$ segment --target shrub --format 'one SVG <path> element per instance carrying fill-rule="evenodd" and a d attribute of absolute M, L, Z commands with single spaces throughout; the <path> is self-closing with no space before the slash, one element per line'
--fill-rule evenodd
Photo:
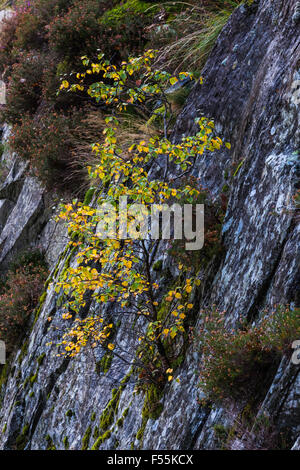
<path fill-rule="evenodd" d="M 32 2 L 20 1 L 14 6 L 12 15 L 4 18 L 1 24 L 0 39 L 1 48 L 0 49 L 0 69 L 3 71 L 13 64 L 17 59 L 20 52 L 25 50 L 29 51 L 33 49 L 39 49 L 44 46 L 47 41 L 48 24 L 54 16 L 63 12 L 69 7 L 72 2 L 71 0 L 30 0 Z"/>
<path fill-rule="evenodd" d="M 18 63 L 13 65 L 11 77 L 7 89 L 7 101 L 2 113 L 2 119 L 4 122 L 15 123 L 20 122 L 24 113 L 28 113 L 33 114 L 38 108 L 41 98 L 42 87 L 41 78 L 43 73 L 44 61 L 44 56 L 31 53 L 24 53 L 20 58 Z"/>
<path fill-rule="evenodd" d="M 2 20 L 0 31 L 0 70 L 2 73 L 6 71 L 7 68 L 13 64 L 14 58 L 12 54 L 12 50 L 14 42 L 16 38 L 16 29 L 19 21 L 19 17 L 16 11 L 12 15 L 7 17 Z"/>
<path fill-rule="evenodd" d="M 47 104 L 47 107 L 51 107 L 58 111 L 64 110 L 66 111 L 75 106 L 82 106 L 82 98 L 80 93 L 74 94 L 57 94 L 60 83 L 60 76 L 66 73 L 69 73 L 72 67 L 66 59 L 63 61 L 59 62 L 55 54 L 48 53 L 47 56 L 47 60 L 44 65 L 42 80 L 42 95 L 41 99 Z"/>
<path fill-rule="evenodd" d="M 16 258 L 10 265 L 9 267 L 9 271 L 14 274 L 21 268 L 25 266 L 29 265 L 33 267 L 47 269 L 47 264 L 44 257 L 43 253 L 38 249 L 30 249 L 23 252 L 18 256 Z"/>
<path fill-rule="evenodd" d="M 32 6 L 30 6 L 21 10 L 17 10 L 18 22 L 15 33 L 14 47 L 25 50 L 35 49 L 39 49 L 44 44 L 45 40 L 45 35 L 44 28 L 45 24 L 43 20 L 34 9 Z"/>
<path fill-rule="evenodd" d="M 50 20 L 56 15 L 60 14 L 66 11 L 70 6 L 73 2 L 73 0 L 31 0 L 31 3 L 34 10 L 43 20 L 45 24 L 49 24 Z"/>
<path fill-rule="evenodd" d="M 265 330 L 264 337 L 265 337 L 264 341 L 266 346 L 270 346 L 274 350 L 287 355 L 291 354 L 291 346 L 293 341 L 300 338 L 300 308 L 296 308 L 292 310 L 289 306 L 285 306 L 279 305 L 267 318 L 263 323 Z M 265 315 L 267 315 L 266 311 Z"/>
<path fill-rule="evenodd" d="M 66 114 L 49 111 L 43 114 L 43 119 L 38 121 L 32 119 L 30 115 L 23 116 L 22 123 L 14 125 L 12 135 L 10 138 L 10 147 L 22 158 L 30 161 L 32 167 L 37 176 L 43 181 L 48 188 L 60 190 L 65 189 L 69 189 L 75 182 L 72 178 L 72 174 L 67 174 L 71 167 L 72 153 L 74 148 L 72 132 L 79 123 L 84 113 L 75 109 L 73 111 Z M 67 180 L 68 175 L 69 181 Z"/>
<path fill-rule="evenodd" d="M 267 386 L 272 378 L 280 359 L 280 355 L 291 351 L 292 340 L 300 338 L 300 322 L 299 309 L 291 310 L 287 307 L 278 307 L 271 315 L 264 315 L 259 325 L 250 327 L 245 325 L 236 331 L 226 329 L 225 315 L 214 310 L 206 315 L 199 335 L 202 353 L 203 353 L 200 374 L 200 386 L 209 401 L 216 402 L 232 399 L 257 399 Z"/>
<path fill-rule="evenodd" d="M 144 12 L 150 5 L 142 1 L 132 0 L 108 10 L 109 7 L 106 2 L 100 2 L 96 0 L 89 0 L 85 2 L 75 1 L 67 11 L 60 15 L 55 17 L 50 24 L 48 36 L 51 49 L 64 57 L 74 58 L 79 58 L 83 53 L 87 55 L 95 55 L 97 47 L 107 55 L 113 57 L 115 61 L 127 57 L 127 55 L 141 50 L 146 41 L 145 28 L 151 21 L 151 18 L 156 10 L 151 8 L 152 14 L 144 14 Z"/>
<path fill-rule="evenodd" d="M 92 44 L 95 50 L 99 33 L 103 33 L 99 24 L 98 18 L 103 11 L 103 3 L 96 0 L 86 0 L 85 2 L 79 1 L 75 1 L 71 7 L 63 14 L 54 18 L 49 27 L 49 40 L 50 46 L 55 51 L 59 53 L 63 56 L 78 56 L 82 52 L 86 52 L 90 50 Z"/>
<path fill-rule="evenodd" d="M 83 53 L 94 55 L 99 47 L 117 62 L 126 54 L 136 47 L 140 49 L 144 41 L 144 21 L 147 17 L 142 15 L 147 3 L 134 0 L 116 8 L 123 13 L 118 17 L 122 23 L 117 26 L 110 22 L 101 21 L 102 16 L 108 8 L 112 13 L 117 2 L 111 4 L 103 0 L 88 0 L 84 2 L 77 0 L 32 0 L 28 2 L 20 0 L 13 6 L 14 14 L 5 20 L 0 35 L 0 68 L 4 73 L 4 78 L 7 82 L 7 104 L 1 108 L 1 121 L 14 124 L 14 136 L 10 142 L 13 150 L 30 161 L 36 172 L 48 188 L 62 186 L 62 175 L 67 176 L 69 189 L 77 187 L 74 178 L 76 172 L 76 179 L 82 172 L 83 165 L 79 158 L 73 158 L 75 145 L 71 144 L 71 130 L 79 124 L 77 110 L 71 118 L 75 106 L 83 108 L 87 100 L 81 92 L 64 94 L 57 94 L 61 75 L 70 73 L 76 67 L 78 71 L 85 70 L 79 58 Z M 138 14 L 126 17 L 127 5 L 137 8 Z"/>
<path fill-rule="evenodd" d="M 44 262 L 38 263 L 36 258 L 35 262 L 26 263 L 16 269 L 14 268 L 9 271 L 5 284 L 1 289 L 0 300 L 0 338 L 5 341 L 8 354 L 12 351 L 20 339 L 30 315 L 34 309 L 42 292 L 44 282 L 47 276 L 47 271 Z"/>
<path fill-rule="evenodd" d="M 128 1 L 115 6 L 115 7 L 105 12 L 101 19 L 101 24 L 105 26 L 110 32 L 109 39 L 110 48 L 117 50 L 124 59 L 129 55 L 134 54 L 141 53 L 144 46 L 147 40 L 146 29 L 151 23 L 153 17 L 158 11 L 157 5 L 152 5 L 144 1 L 138 0 L 128 0 Z M 105 51 L 103 45 L 101 50 Z"/>

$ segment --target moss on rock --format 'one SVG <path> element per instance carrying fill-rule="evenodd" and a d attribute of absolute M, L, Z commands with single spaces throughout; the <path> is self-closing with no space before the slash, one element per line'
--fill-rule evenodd
<path fill-rule="evenodd" d="M 87 450 L 88 448 L 90 439 L 92 432 L 91 426 L 89 426 L 86 431 L 83 438 L 82 443 L 82 450 Z"/>
<path fill-rule="evenodd" d="M 17 450 L 24 450 L 25 447 L 28 441 L 29 435 L 29 423 L 25 424 L 20 433 L 16 439 L 16 446 Z"/>

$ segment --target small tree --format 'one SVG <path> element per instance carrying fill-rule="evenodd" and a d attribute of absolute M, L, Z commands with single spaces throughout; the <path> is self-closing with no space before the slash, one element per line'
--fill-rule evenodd
<path fill-rule="evenodd" d="M 142 204 L 148 209 L 152 203 L 158 204 L 183 199 L 191 203 L 200 193 L 194 186 L 180 184 L 194 167 L 196 160 L 207 151 L 213 151 L 221 147 L 223 141 L 214 135 L 214 123 L 204 118 L 197 119 L 199 130 L 195 136 L 183 138 L 180 143 L 174 144 L 169 139 L 170 127 L 173 122 L 173 114 L 166 89 L 181 80 L 193 77 L 186 73 L 180 73 L 178 78 L 167 73 L 153 69 L 151 63 L 156 53 L 150 49 L 142 57 L 132 58 L 117 67 L 99 55 L 99 62 L 93 63 L 86 57 L 82 58 L 87 72 L 76 74 L 78 82 L 71 84 L 66 80 L 62 81 L 61 90 L 76 91 L 86 90 L 108 114 L 102 140 L 92 146 L 100 162 L 94 167 L 89 167 L 90 176 L 99 183 L 97 204 L 109 203 L 118 210 L 120 197 L 127 197 L 129 202 Z M 97 209 L 75 201 L 64 207 L 60 217 L 67 221 L 70 233 L 79 235 L 80 239 L 71 243 L 80 248 L 76 256 L 76 266 L 67 269 L 57 288 L 62 288 L 70 300 L 68 304 L 69 311 L 78 312 L 85 304 L 87 290 L 100 305 L 112 302 L 119 307 L 115 311 L 135 317 L 143 317 L 147 324 L 146 330 L 137 337 L 151 353 L 153 361 L 172 379 L 172 364 L 170 360 L 170 345 L 185 332 L 186 320 L 193 305 L 189 299 L 195 281 L 191 275 L 169 291 L 165 298 L 166 306 L 162 314 L 158 301 L 158 285 L 155 279 L 153 268 L 160 240 L 141 239 L 137 229 L 135 237 L 123 240 L 112 238 L 101 240 L 96 232 L 97 224 L 108 224 L 112 221 L 98 214 Z M 83 320 L 77 319 L 73 326 L 64 336 L 62 343 L 67 353 L 74 356 L 89 343 L 94 347 L 99 344 L 116 353 L 116 345 L 108 339 L 112 336 L 113 322 L 108 322 L 100 314 Z M 157 122 L 161 132 L 142 141 L 132 143 L 131 147 L 123 148 L 118 141 L 119 115 L 125 111 L 143 117 L 146 122 Z M 102 80 L 85 86 L 86 77 L 94 74 L 100 75 Z M 171 165 L 176 168 L 178 176 L 170 178 Z M 72 313 L 65 313 L 65 319 L 72 318 Z M 117 217 L 117 230 L 121 225 L 121 219 Z M 132 228 L 130 219 L 127 229 Z M 139 353 L 140 364 L 143 353 Z M 159 174 L 158 178 L 149 174 Z"/>

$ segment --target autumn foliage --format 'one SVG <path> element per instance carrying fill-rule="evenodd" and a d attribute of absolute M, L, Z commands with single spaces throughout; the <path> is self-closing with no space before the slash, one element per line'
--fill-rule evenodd
<path fill-rule="evenodd" d="M 172 122 L 172 111 L 165 89 L 190 75 L 182 72 L 177 77 L 155 69 L 152 64 L 156 51 L 149 50 L 139 57 L 130 58 L 118 67 L 112 64 L 100 54 L 97 62 L 91 62 L 87 57 L 83 57 L 83 64 L 86 68 L 86 72 L 78 72 L 72 82 L 65 78 L 60 85 L 61 92 L 84 91 L 98 103 L 106 106 L 108 111 L 102 140 L 93 145 L 93 151 L 97 157 L 95 164 L 88 168 L 91 177 L 98 185 L 98 204 L 111 203 L 117 208 L 121 197 L 127 197 L 130 202 L 142 204 L 147 209 L 154 203 L 164 204 L 169 201 L 179 201 L 185 198 L 192 200 L 199 195 L 199 190 L 184 182 L 183 178 L 192 170 L 196 160 L 206 152 L 217 151 L 222 145 L 222 140 L 215 134 L 213 122 L 202 117 L 196 120 L 200 129 L 195 136 L 183 138 L 181 143 L 173 144 L 169 139 L 169 128 Z M 97 213 L 97 209 L 79 202 L 65 205 L 60 217 L 67 221 L 69 232 L 73 239 L 72 243 L 78 250 L 75 264 L 67 269 L 57 286 L 58 291 L 62 288 L 68 299 L 66 306 L 68 313 L 63 313 L 65 320 L 72 320 L 74 312 L 79 312 L 85 305 L 87 292 L 91 293 L 92 297 L 100 306 L 111 303 L 117 305 L 116 312 L 127 315 L 131 312 L 132 319 L 143 318 L 147 329 L 139 325 L 133 329 L 141 347 L 134 362 L 145 370 L 150 359 L 145 359 L 150 353 L 152 366 L 161 370 L 165 378 L 172 379 L 173 364 L 177 363 L 184 343 L 178 339 L 185 334 L 193 304 L 190 299 L 193 287 L 198 283 L 190 269 L 183 275 L 180 282 L 169 291 L 164 300 L 165 307 L 162 311 L 159 301 L 159 288 L 153 269 L 158 241 L 141 239 L 139 235 L 121 240 L 113 238 L 101 239 L 95 229 L 99 224 L 110 222 Z M 97 315 L 83 320 L 77 319 L 63 338 L 64 353 L 74 356 L 87 346 L 94 347 L 100 345 L 113 351 L 118 350 L 118 346 L 110 339 L 113 322 L 107 322 L 101 311 Z M 134 141 L 126 148 L 118 142 L 119 115 L 129 110 L 141 118 L 159 120 L 164 131 L 141 141 Z M 157 164 L 159 158 L 165 168 L 175 163 L 179 171 L 177 182 L 171 181 L 166 171 L 156 178 L 149 177 L 148 168 Z M 99 76 L 100 80 L 89 84 L 93 75 Z M 153 105 L 158 99 L 161 104 L 158 112 Z"/>

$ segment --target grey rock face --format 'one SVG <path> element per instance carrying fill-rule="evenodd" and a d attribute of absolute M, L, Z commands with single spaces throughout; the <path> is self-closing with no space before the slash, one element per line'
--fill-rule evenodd
<path fill-rule="evenodd" d="M 201 307 L 215 305 L 227 311 L 230 322 L 235 325 L 238 314 L 255 321 L 263 307 L 278 304 L 299 303 L 300 222 L 292 208 L 292 199 L 299 176 L 299 107 L 292 99 L 292 83 L 300 76 L 299 48 L 300 26 L 294 17 L 298 2 L 294 0 L 261 0 L 250 7 L 242 6 L 236 10 L 223 30 L 202 73 L 205 79 L 204 86 L 195 86 L 176 124 L 173 136 L 174 142 L 197 131 L 193 119 L 202 115 L 215 119 L 218 134 L 233 145 L 231 150 L 224 149 L 200 159 L 194 173 L 214 195 L 219 194 L 225 184 L 229 184 L 229 202 L 223 228 L 223 239 L 226 252 L 221 264 L 210 271 Z M 32 220 L 43 214 L 42 202 L 43 192 L 37 182 L 27 177 L 11 199 L 8 192 L 1 193 L 11 206 L 0 206 L 3 217 L 1 239 L 2 246 L 1 259 L 8 257 L 21 240 L 41 237 L 42 246 L 49 246 L 49 258 L 54 266 L 44 301 L 24 352 L 19 351 L 2 392 L 2 407 L 0 413 L 0 429 L 6 426 L 0 437 L 1 449 L 14 449 L 17 436 L 26 431 L 27 449 L 45 449 L 52 445 L 61 450 L 68 444 L 71 449 L 80 449 L 84 441 L 90 449 L 96 440 L 96 429 L 115 388 L 119 389 L 122 380 L 130 371 L 130 361 L 134 356 L 137 345 L 125 321 L 121 317 L 115 340 L 122 348 L 125 361 L 115 357 L 107 374 L 97 374 L 94 367 L 104 354 L 100 350 L 88 351 L 71 361 L 56 356 L 56 350 L 47 346 L 49 342 L 58 343 L 67 323 L 61 319 L 60 295 L 53 288 L 69 256 L 67 251 L 58 259 L 66 235 L 62 228 L 55 228 L 53 220 L 40 230 Z M 162 399 L 163 409 L 158 419 L 147 421 L 142 439 L 137 439 L 136 435 L 142 424 L 143 395 L 134 393 L 136 378 L 133 374 L 120 390 L 120 399 L 108 433 L 99 448 L 188 449 L 209 449 L 221 447 L 215 431 L 215 425 L 231 428 L 239 417 L 240 407 L 207 409 L 198 404 L 197 397 L 202 394 L 197 385 L 200 358 L 191 348 L 177 372 L 178 382 L 174 381 L 166 386 Z M 299 449 L 299 410 L 300 368 L 283 358 L 257 413 L 270 416 L 278 429 L 289 430 L 290 448 Z M 241 436 L 231 443 L 232 449 L 246 448 L 246 437 Z M 11 175 L 7 180 L 8 185 L 20 181 Z M 233 166 L 236 175 L 228 180 Z M 91 303 L 90 311 L 99 307 Z M 120 418 L 123 426 L 116 424 Z"/>

